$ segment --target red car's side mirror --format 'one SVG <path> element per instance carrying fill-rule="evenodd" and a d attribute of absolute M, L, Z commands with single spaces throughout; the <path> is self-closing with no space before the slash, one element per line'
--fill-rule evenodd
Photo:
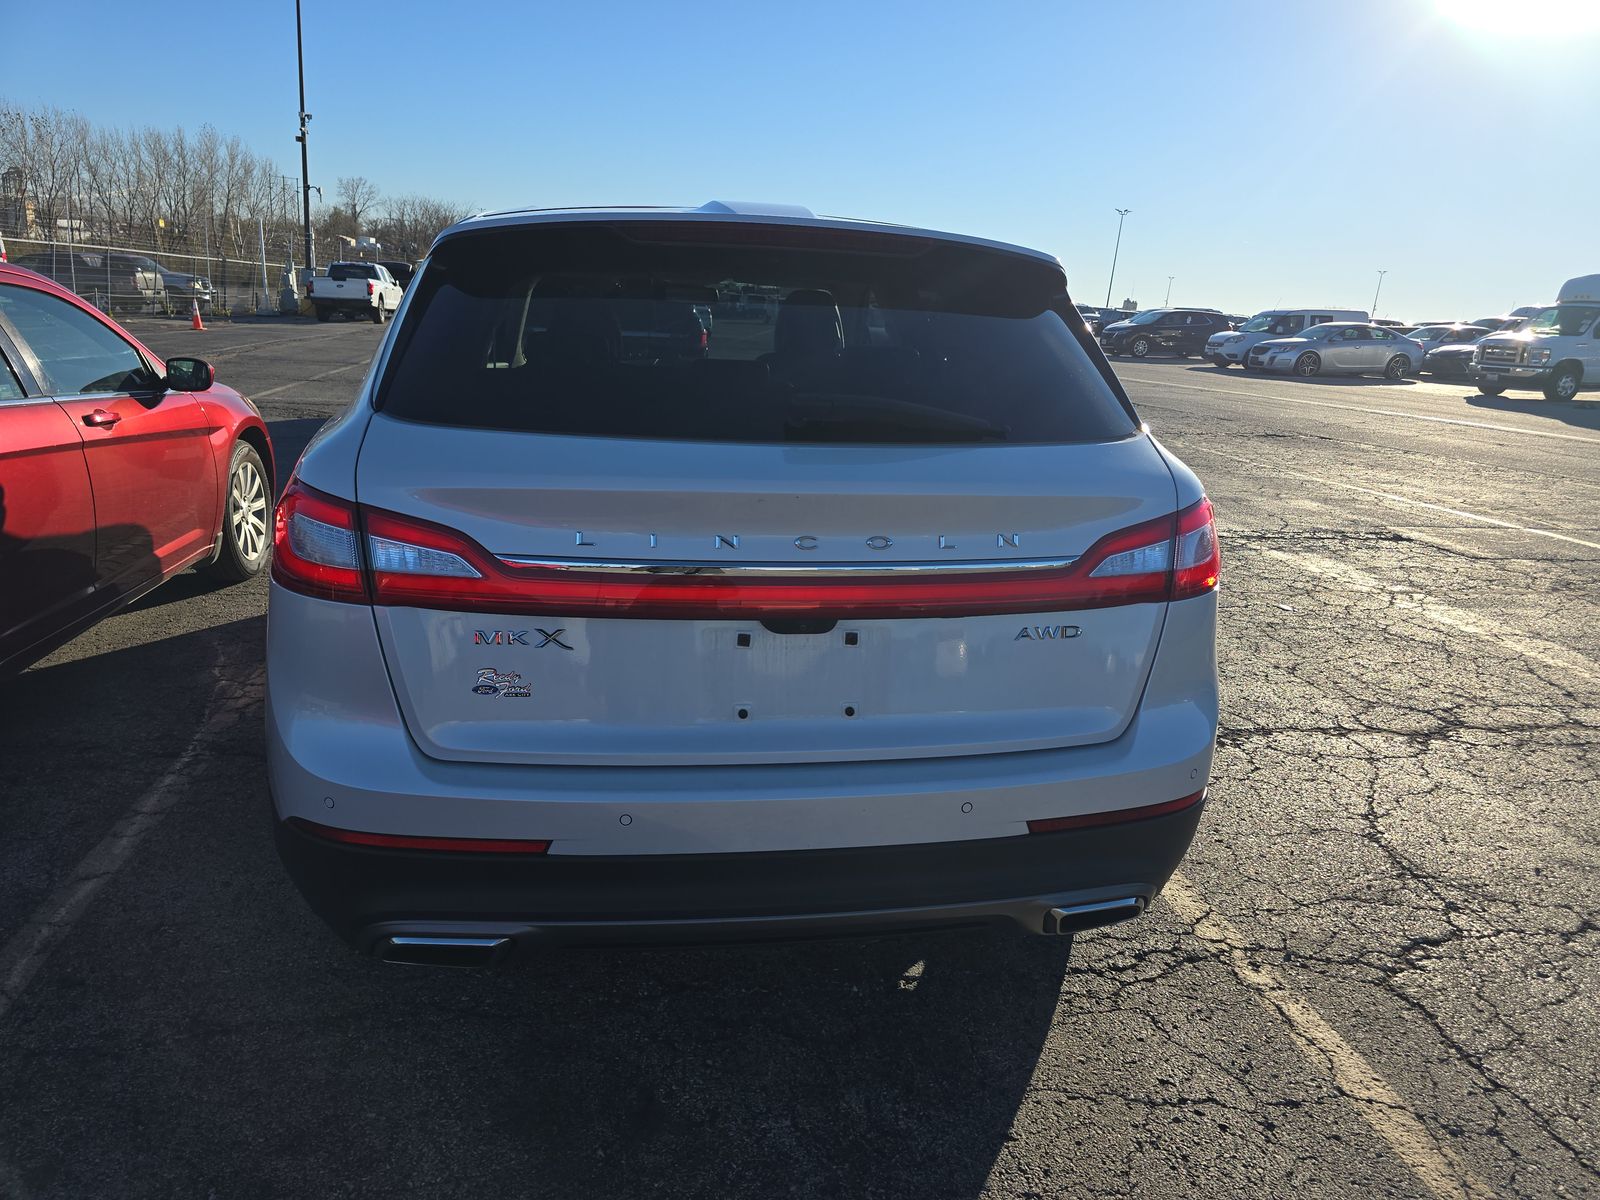
<path fill-rule="evenodd" d="M 215 376 L 214 368 L 204 360 L 187 357 L 175 357 L 167 360 L 165 364 L 166 376 L 163 382 L 168 390 L 184 392 L 197 392 L 209 390 L 213 384 Z"/>

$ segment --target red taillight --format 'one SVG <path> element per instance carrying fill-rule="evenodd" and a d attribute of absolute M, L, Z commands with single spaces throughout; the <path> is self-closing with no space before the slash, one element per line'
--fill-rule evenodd
<path fill-rule="evenodd" d="M 1203 790 L 1171 801 L 1139 807 L 1027 821 L 1029 834 L 1047 833 L 1133 822 L 1181 812 L 1199 803 L 1207 793 Z"/>
<path fill-rule="evenodd" d="M 275 513 L 272 576 L 277 583 L 297 592 L 327 600 L 366 602 L 367 594 L 360 553 L 360 537 L 355 506 L 309 487 L 293 477 L 280 500 Z"/>
<path fill-rule="evenodd" d="M 699 332 L 698 339 L 698 348 L 702 351 L 706 351 L 708 347 L 709 337 L 708 332 L 702 327 Z"/>
<path fill-rule="evenodd" d="M 1217 588 L 1220 574 L 1220 543 L 1216 532 L 1212 507 L 1208 499 L 1203 497 L 1200 501 L 1179 513 L 1172 593 L 1173 601 L 1202 595 Z"/>
<path fill-rule="evenodd" d="M 1169 515 L 1102 538 L 1078 561 L 1067 567 L 963 574 L 913 571 L 860 578 L 848 574 L 756 576 L 597 571 L 581 565 L 522 565 L 497 558 L 463 535 L 433 524 L 387 512 L 364 510 L 374 604 L 460 611 L 649 618 L 712 619 L 771 616 L 847 619 L 931 617 L 1070 611 L 1167 600 L 1170 587 L 1174 517 Z"/>
<path fill-rule="evenodd" d="M 366 285 L 366 293 L 369 298 L 375 294 L 375 286 L 373 282 L 369 281 Z"/>
<path fill-rule="evenodd" d="M 314 293 L 314 280 L 308 279 L 306 283 L 306 292 L 308 296 Z"/>
<path fill-rule="evenodd" d="M 598 569 L 581 562 L 524 563 L 501 559 L 461 533 L 430 522 L 381 510 L 359 509 L 294 481 L 280 504 L 275 531 L 274 577 L 286 586 L 323 598 L 447 611 L 670 619 L 793 617 L 834 620 L 969 616 L 1074 611 L 1169 600 L 1202 594 L 1216 586 L 1218 559 L 1210 506 L 1205 502 L 1104 536 L 1070 566 L 964 572 L 933 570 L 861 575 L 849 573 L 740 574 Z"/>
<path fill-rule="evenodd" d="M 497 854 L 545 854 L 551 845 L 550 840 L 519 839 L 489 839 L 446 837 L 427 837 L 373 833 L 326 826 L 300 818 L 290 818 L 289 823 L 301 831 L 325 840 L 351 845 L 388 849 Z"/>

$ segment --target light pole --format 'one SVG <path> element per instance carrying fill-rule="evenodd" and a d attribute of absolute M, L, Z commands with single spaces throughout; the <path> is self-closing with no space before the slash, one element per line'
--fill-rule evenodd
<path fill-rule="evenodd" d="M 1176 276 L 1168 275 L 1168 287 L 1163 307 L 1166 307 L 1170 305 L 1170 297 L 1172 284 Z"/>
<path fill-rule="evenodd" d="M 308 171 L 308 124 L 312 116 L 306 111 L 301 23 L 301 0 L 296 0 L 296 32 L 299 79 L 299 133 L 296 139 L 300 143 L 302 166 L 302 179 L 303 223 L 305 262 L 308 271 L 314 270 L 315 264 L 309 199 L 311 188 Z"/>
<path fill-rule="evenodd" d="M 1377 286 L 1375 290 L 1371 313 L 1372 317 L 1376 317 L 1377 312 L 1378 298 L 1382 288 L 1383 278 L 1387 272 L 1384 268 L 1377 271 L 1378 279 Z"/>
<path fill-rule="evenodd" d="M 1127 215 L 1132 211 L 1128 209 L 1114 209 L 1119 215 L 1118 230 L 1108 286 L 1105 307 L 1109 309 L 1114 281 L 1115 269 L 1120 246 L 1120 240 L 1123 224 Z"/>

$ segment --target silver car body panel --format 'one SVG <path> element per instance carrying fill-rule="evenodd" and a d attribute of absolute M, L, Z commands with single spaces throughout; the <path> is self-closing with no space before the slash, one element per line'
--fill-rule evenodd
<path fill-rule="evenodd" d="M 279 817 L 415 836 L 553 839 L 551 854 L 599 855 L 728 852 L 895 845 L 1017 836 L 1033 818 L 1111 811 L 1157 803 L 1199 790 L 1209 778 L 1218 710 L 1214 594 L 1172 604 L 1136 716 L 1118 738 L 1098 745 L 995 755 L 807 764 L 699 766 L 563 766 L 441 761 L 424 754 L 408 731 L 373 630 L 371 608 L 308 598 L 272 584 L 268 626 L 267 744 L 270 787 Z"/>
<path fill-rule="evenodd" d="M 808 636 L 768 633 L 757 620 L 524 619 L 521 628 L 564 626 L 571 651 L 519 644 L 484 648 L 474 633 L 508 626 L 491 615 L 379 607 L 375 621 L 402 710 L 423 750 L 442 759 L 513 762 L 640 763 L 803 761 L 980 754 L 1110 740 L 1131 720 L 1159 636 L 1165 604 L 1004 616 L 844 622 L 836 631 Z M 852 571 L 962 573 L 1008 556 L 1024 571 L 1075 559 L 1105 534 L 1175 511 L 1171 468 L 1146 435 L 1094 445 L 941 447 L 760 445 L 572 437 L 423 425 L 378 414 L 370 420 L 355 480 L 360 503 L 427 519 L 464 533 L 503 560 L 591 561 L 608 573 L 623 559 L 675 574 L 711 561 L 731 568 L 816 577 Z M 472 692 L 481 669 L 518 674 L 531 692 L 511 703 Z M 1030 626 L 1073 632 L 1068 638 L 1017 639 Z"/>

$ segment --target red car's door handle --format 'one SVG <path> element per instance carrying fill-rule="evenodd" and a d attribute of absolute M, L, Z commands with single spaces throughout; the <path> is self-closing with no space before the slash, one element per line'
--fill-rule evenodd
<path fill-rule="evenodd" d="M 107 410 L 98 408 L 83 416 L 83 423 L 88 426 L 109 428 L 118 423 L 122 418 L 120 414 Z"/>

